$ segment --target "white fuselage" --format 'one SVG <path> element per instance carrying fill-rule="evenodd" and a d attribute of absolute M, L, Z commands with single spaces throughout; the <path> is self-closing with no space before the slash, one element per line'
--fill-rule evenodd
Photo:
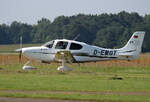
<path fill-rule="evenodd" d="M 76 62 L 88 62 L 93 61 L 112 60 L 118 60 L 116 59 L 123 60 L 132 60 L 137 59 L 140 53 L 142 48 L 142 44 L 144 39 L 145 32 L 141 31 L 137 31 L 136 33 L 135 31 L 125 46 L 121 48 L 117 49 L 108 49 L 95 46 L 89 45 L 85 43 L 71 40 L 61 39 L 53 40 L 39 47 L 30 47 L 18 49 L 16 51 L 20 52 L 20 56 L 22 52 L 27 58 L 29 58 L 31 61 L 32 59 L 37 60 L 46 63 L 51 63 L 49 62 L 57 61 L 62 62 L 67 59 L 67 61 Z M 60 58 L 63 60 L 56 60 Z M 62 56 L 60 57 L 59 55 L 61 54 Z"/>
<path fill-rule="evenodd" d="M 22 48 L 22 52 L 27 58 L 32 59 L 33 59 L 44 62 L 50 62 L 54 61 L 55 56 L 58 51 L 70 51 L 73 56 L 77 62 L 81 62 L 98 61 L 105 60 L 118 59 L 119 57 L 118 50 L 116 49 L 107 49 L 95 46 L 89 45 L 85 43 L 69 40 L 66 40 L 64 39 L 62 40 L 55 40 L 51 48 L 48 47 L 44 45 L 39 47 L 32 47 Z M 67 42 L 67 45 L 65 49 L 62 49 L 56 48 L 58 42 L 59 42 L 62 41 Z M 71 49 L 70 47 L 72 43 L 78 44 L 82 46 L 82 48 L 80 48 L 80 49 L 74 46 L 76 48 Z"/>

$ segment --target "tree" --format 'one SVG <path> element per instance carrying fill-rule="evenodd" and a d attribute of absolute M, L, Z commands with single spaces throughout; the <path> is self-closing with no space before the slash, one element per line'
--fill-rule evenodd
<path fill-rule="evenodd" d="M 3 24 L 1 25 L 0 26 L 0 44 L 8 44 L 12 43 L 11 39 L 9 33 L 10 35 L 9 27 L 7 25 Z"/>
<path fill-rule="evenodd" d="M 51 32 L 49 28 L 51 27 L 51 23 L 50 20 L 49 20 L 45 18 L 41 18 L 43 19 L 39 20 L 37 25 L 33 26 L 33 29 L 31 34 L 33 38 L 33 42 L 36 43 L 42 43 L 46 41 L 45 39 L 52 34 L 51 33 Z"/>

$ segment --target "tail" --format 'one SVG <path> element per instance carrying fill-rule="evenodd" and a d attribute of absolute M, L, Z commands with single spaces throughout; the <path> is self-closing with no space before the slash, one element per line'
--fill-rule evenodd
<path fill-rule="evenodd" d="M 123 48 L 118 49 L 119 51 L 119 55 L 120 59 L 130 60 L 137 59 L 141 51 L 142 45 L 144 38 L 145 32 L 143 31 L 136 31 L 138 32 L 134 32 L 134 33 L 127 43 Z"/>

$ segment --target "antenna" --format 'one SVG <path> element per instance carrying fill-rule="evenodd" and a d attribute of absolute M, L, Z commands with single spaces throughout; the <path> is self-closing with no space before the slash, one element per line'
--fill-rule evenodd
<path fill-rule="evenodd" d="M 76 40 L 80 35 L 80 32 L 79 34 L 72 40 Z"/>

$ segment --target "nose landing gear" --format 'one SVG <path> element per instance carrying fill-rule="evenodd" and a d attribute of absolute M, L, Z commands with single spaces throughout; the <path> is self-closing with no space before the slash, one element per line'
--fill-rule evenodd
<path fill-rule="evenodd" d="M 30 66 L 27 65 L 33 60 L 28 60 L 30 61 L 26 62 L 22 68 L 24 70 L 32 70 L 37 69 L 37 68 Z"/>

